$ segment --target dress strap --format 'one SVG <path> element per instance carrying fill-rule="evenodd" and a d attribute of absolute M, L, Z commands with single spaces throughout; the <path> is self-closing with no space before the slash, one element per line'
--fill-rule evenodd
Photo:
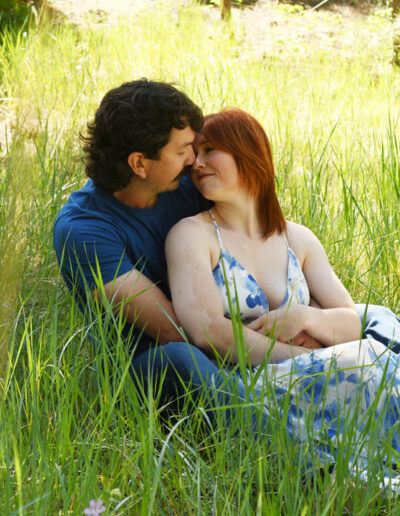
<path fill-rule="evenodd" d="M 213 223 L 215 227 L 218 240 L 220 247 L 222 250 L 224 249 L 220 232 L 218 225 L 214 217 L 211 209 L 210 208 L 209 212 Z"/>
<path fill-rule="evenodd" d="M 283 233 L 282 231 L 282 235 L 288 249 L 289 249 L 289 246 L 287 238 L 284 231 Z"/>

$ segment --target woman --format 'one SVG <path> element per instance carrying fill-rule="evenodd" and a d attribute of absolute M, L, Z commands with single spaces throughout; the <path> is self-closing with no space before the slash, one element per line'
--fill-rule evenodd
<path fill-rule="evenodd" d="M 271 147 L 263 128 L 252 116 L 238 109 L 230 109 L 206 117 L 204 128 L 195 141 L 196 159 L 192 173 L 193 181 L 204 197 L 215 202 L 211 210 L 181 221 L 171 231 L 165 244 L 173 304 L 178 318 L 189 337 L 197 346 L 209 353 L 214 352 L 234 363 L 239 361 L 240 349 L 235 342 L 230 316 L 240 311 L 247 359 L 253 367 L 269 361 L 258 375 L 256 387 L 264 390 L 267 383 L 279 399 L 284 393 L 295 409 L 286 413 L 288 433 L 304 441 L 312 413 L 312 432 L 321 456 L 330 458 L 332 454 L 322 442 L 321 435 L 328 435 L 333 448 L 342 431 L 338 421 L 346 407 L 351 407 L 347 417 L 356 417 L 356 433 L 365 448 L 358 450 L 358 467 L 366 467 L 365 441 L 361 438 L 365 418 L 373 404 L 391 415 L 389 424 L 379 426 L 379 439 L 385 437 L 398 416 L 400 403 L 397 388 L 400 383 L 396 356 L 379 343 L 372 340 L 359 341 L 361 329 L 359 317 L 350 295 L 332 270 L 325 252 L 317 238 L 307 228 L 284 219 L 275 191 L 274 171 Z M 383 378 L 395 384 L 382 393 L 380 387 Z M 391 436 L 395 449 L 400 450 L 397 437 Z M 266 396 L 266 411 L 271 403 L 271 398 Z"/>
<path fill-rule="evenodd" d="M 276 196 L 271 148 L 264 131 L 255 119 L 238 109 L 232 109 L 206 118 L 204 129 L 196 142 L 197 159 L 193 168 L 193 181 L 204 197 L 215 202 L 214 209 L 183 221 L 173 228 L 167 240 L 167 253 L 174 306 L 184 327 L 197 346 L 208 350 L 210 340 L 222 355 L 230 354 L 233 361 L 237 358 L 235 348 L 232 344 L 232 330 L 223 278 L 223 263 L 227 270 L 231 284 L 234 276 L 240 290 L 239 305 L 245 322 L 262 317 L 245 329 L 251 363 L 258 365 L 270 349 L 270 361 L 276 362 L 307 351 L 301 346 L 309 335 L 325 346 L 356 340 L 360 335 L 360 321 L 351 297 L 330 267 L 326 254 L 316 237 L 305 227 L 285 221 Z M 268 311 L 268 331 L 274 323 L 281 330 L 278 342 L 271 348 L 271 339 L 263 335 L 265 315 Z M 309 306 L 310 295 L 323 309 Z M 287 344 L 292 340 L 296 345 Z"/>

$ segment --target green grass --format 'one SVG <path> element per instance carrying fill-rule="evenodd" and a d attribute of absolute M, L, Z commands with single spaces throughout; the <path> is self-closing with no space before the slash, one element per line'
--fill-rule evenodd
<path fill-rule="evenodd" d="M 208 113 L 233 104 L 253 113 L 263 124 L 273 143 L 279 196 L 287 218 L 309 226 L 323 242 L 334 268 L 356 300 L 383 304 L 400 313 L 399 231 L 400 171 L 399 113 L 400 75 L 390 67 L 389 21 L 382 15 L 354 21 L 351 45 L 345 42 L 341 21 L 327 13 L 313 13 L 314 17 L 300 18 L 301 12 L 276 12 L 287 21 L 309 24 L 310 39 L 276 41 L 269 54 L 249 44 L 235 16 L 232 28 L 208 21 L 209 8 L 197 5 L 176 8 L 172 17 L 167 1 L 159 7 L 113 26 L 102 24 L 78 27 L 44 24 L 4 34 L 0 55 L 1 99 L 0 116 L 8 121 L 0 173 L 0 328 L 3 359 L 8 349 L 10 358 L 4 377 L 0 417 L 0 507 L 3 514 L 81 514 L 91 498 L 103 498 L 109 514 L 397 514 L 396 501 L 380 491 L 378 466 L 371 464 L 371 480 L 365 485 L 349 476 L 345 460 L 339 460 L 334 483 L 329 474 L 319 477 L 305 476 L 296 458 L 302 452 L 286 438 L 284 422 L 278 419 L 269 440 L 255 443 L 250 435 L 235 435 L 235 423 L 225 429 L 223 419 L 213 431 L 202 422 L 202 403 L 191 415 L 186 405 L 178 416 L 167 422 L 150 397 L 140 400 L 126 372 L 130 362 L 116 331 L 117 348 L 104 359 L 111 369 L 102 369 L 92 351 L 87 328 L 59 276 L 51 241 L 52 222 L 70 193 L 85 182 L 78 136 L 106 91 L 127 80 L 143 77 L 176 82 Z M 340 45 L 317 45 L 311 31 L 319 24 L 328 24 Z M 108 371 L 121 371 L 111 386 Z"/>

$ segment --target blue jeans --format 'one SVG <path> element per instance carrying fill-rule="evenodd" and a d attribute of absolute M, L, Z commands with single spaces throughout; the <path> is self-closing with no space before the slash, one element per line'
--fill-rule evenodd
<path fill-rule="evenodd" d="M 155 397 L 159 397 L 159 403 L 174 403 L 174 408 L 179 408 L 179 400 L 186 400 L 189 392 L 193 406 L 202 396 L 206 403 L 205 407 L 211 421 L 215 418 L 218 407 L 227 407 L 225 414 L 228 423 L 238 408 L 238 403 L 246 403 L 249 408 L 253 430 L 261 422 L 261 429 L 265 428 L 266 420 L 266 415 L 258 413 L 252 397 L 247 394 L 242 380 L 239 375 L 233 375 L 228 378 L 224 372 L 219 368 L 198 348 L 184 342 L 169 342 L 171 343 L 144 351 L 134 356 L 132 362 L 132 376 L 138 388 L 147 394 L 150 380 Z M 387 346 L 397 353 L 400 353 L 400 319 L 389 310 L 383 307 L 375 305 L 369 305 L 366 313 L 366 305 L 356 305 L 364 325 L 364 337 L 370 336 Z"/>
<path fill-rule="evenodd" d="M 356 307 L 360 316 L 363 326 L 363 337 L 370 337 L 382 343 L 396 353 L 400 353 L 400 318 L 387 308 L 377 305 L 372 305 L 358 304 Z"/>
<path fill-rule="evenodd" d="M 242 417 L 244 408 L 248 416 L 249 430 L 259 435 L 258 429 L 266 429 L 266 416 L 264 412 L 258 409 L 252 395 L 247 393 L 243 382 L 239 374 L 233 373 L 229 375 L 221 369 L 198 348 L 185 342 L 170 342 L 164 345 L 149 349 L 134 356 L 131 365 L 132 378 L 140 391 L 147 396 L 150 380 L 154 398 L 157 398 L 160 404 L 164 404 L 175 410 L 189 401 L 194 408 L 201 399 L 208 418 L 212 424 L 217 417 L 222 417 L 226 426 L 236 415 L 239 410 L 242 415 L 239 420 L 245 424 L 246 418 Z M 221 412 L 221 407 L 225 407 Z"/>

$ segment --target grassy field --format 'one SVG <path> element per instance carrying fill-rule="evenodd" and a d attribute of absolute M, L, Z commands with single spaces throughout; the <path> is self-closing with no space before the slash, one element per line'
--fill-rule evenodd
<path fill-rule="evenodd" d="M 265 30 L 258 39 L 249 37 L 249 26 L 235 14 L 231 28 L 218 22 L 212 8 L 193 4 L 172 8 L 168 2 L 160 2 L 159 7 L 112 25 L 105 23 L 78 26 L 56 25 L 44 21 L 3 36 L 0 57 L 1 96 L 0 101 L 2 160 L 0 172 L 0 321 L 3 376 L 0 415 L 0 514 L 81 514 L 91 499 L 103 498 L 108 514 L 358 514 L 398 514 L 398 501 L 379 488 L 379 471 L 372 462 L 370 480 L 364 484 L 350 476 L 344 461 L 339 460 L 334 477 L 305 475 L 297 459 L 301 451 L 286 439 L 283 421 L 278 419 L 268 442 L 254 442 L 251 435 L 235 434 L 239 420 L 226 429 L 222 423 L 212 430 L 202 423 L 202 405 L 192 413 L 184 407 L 179 416 L 166 421 L 150 396 L 145 402 L 139 400 L 128 374 L 129 360 L 120 341 L 115 353 L 103 359 L 107 367 L 99 368 L 88 339 L 88 330 L 59 276 L 51 239 L 52 224 L 58 211 L 70 193 L 85 183 L 78 135 L 107 89 L 141 76 L 176 82 L 208 113 L 233 104 L 253 113 L 264 125 L 274 149 L 279 195 L 287 218 L 308 225 L 323 242 L 334 267 L 357 302 L 381 303 L 400 313 L 400 143 L 399 138 L 400 74 L 391 68 L 390 27 L 388 13 L 382 9 L 352 20 L 330 11 L 308 13 L 292 6 L 271 6 L 264 20 Z M 109 375 L 117 368 L 122 372 L 111 385 Z"/>

